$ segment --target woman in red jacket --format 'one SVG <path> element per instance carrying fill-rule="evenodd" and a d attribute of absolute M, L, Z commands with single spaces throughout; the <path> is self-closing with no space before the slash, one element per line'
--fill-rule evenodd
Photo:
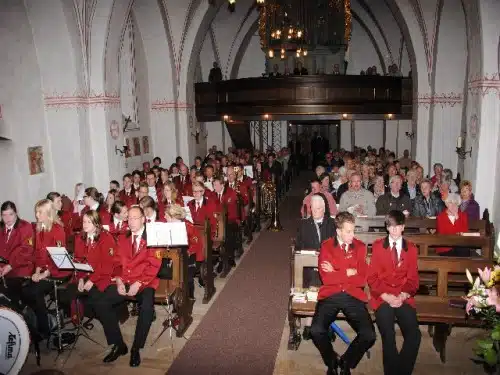
<path fill-rule="evenodd" d="M 0 276 L 4 278 L 4 282 L 0 284 L 0 292 L 7 296 L 15 303 L 19 304 L 21 300 L 22 288 L 25 277 L 29 277 L 33 273 L 34 265 L 34 253 L 33 242 L 34 238 L 33 227 L 30 223 L 18 217 L 16 205 L 13 202 L 7 201 L 1 205 L 0 238 L 0 257 L 4 259 L 8 263 L 0 263 Z"/>
<path fill-rule="evenodd" d="M 459 207 L 461 203 L 460 195 L 453 193 L 449 193 L 444 202 L 447 208 L 437 216 L 436 229 L 436 234 L 453 235 L 461 235 L 469 230 L 468 217 L 466 213 L 460 212 Z M 454 247 L 456 248 L 436 248 L 437 253 L 442 256 L 470 257 L 470 249 L 468 248 Z"/>
<path fill-rule="evenodd" d="M 196 273 L 197 263 L 200 264 L 205 260 L 203 248 L 202 235 L 196 227 L 190 222 L 185 220 L 186 214 L 184 208 L 179 205 L 175 204 L 169 206 L 165 214 L 165 218 L 167 222 L 184 222 L 186 225 L 188 240 L 188 252 L 189 256 L 188 265 L 188 279 L 189 297 L 194 299 L 194 277 Z"/>
<path fill-rule="evenodd" d="M 128 210 L 127 206 L 123 201 L 118 200 L 113 203 L 111 208 L 111 212 L 108 214 L 100 214 L 102 227 L 105 230 L 112 234 L 115 238 L 120 234 L 125 234 L 129 229 L 127 219 L 128 221 Z"/>
<path fill-rule="evenodd" d="M 43 337 L 48 336 L 50 332 L 48 322 L 47 308 L 45 302 L 45 296 L 52 291 L 54 287 L 52 280 L 67 281 L 72 273 L 68 271 L 60 270 L 49 255 L 47 248 L 52 247 L 66 247 L 66 235 L 64 229 L 59 220 L 53 204 L 50 200 L 45 199 L 38 202 L 35 206 L 35 214 L 37 221 L 36 225 L 35 244 L 35 271 L 31 277 L 32 283 L 27 289 L 28 303 L 33 309 L 36 315 L 38 324 L 38 330 Z"/>
<path fill-rule="evenodd" d="M 56 192 L 50 192 L 46 197 L 52 202 L 60 220 L 64 227 L 67 239 L 73 235 L 73 216 L 72 212 L 63 210 L 62 197 L 60 193 Z"/>

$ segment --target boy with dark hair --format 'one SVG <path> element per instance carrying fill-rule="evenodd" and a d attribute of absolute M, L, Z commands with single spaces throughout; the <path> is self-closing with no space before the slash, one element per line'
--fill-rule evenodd
<path fill-rule="evenodd" d="M 393 210 L 386 217 L 388 236 L 375 241 L 372 246 L 372 255 L 368 275 L 368 284 L 370 288 L 370 306 L 375 312 L 376 321 L 382 340 L 384 375 L 412 375 L 418 353 L 421 339 L 421 334 L 417 317 L 414 297 L 419 287 L 418 261 L 418 251 L 415 245 L 405 239 L 402 235 L 405 227 L 405 216 L 401 211 Z M 402 349 L 398 352 L 396 344 L 395 322 L 397 321 L 404 338 Z"/>

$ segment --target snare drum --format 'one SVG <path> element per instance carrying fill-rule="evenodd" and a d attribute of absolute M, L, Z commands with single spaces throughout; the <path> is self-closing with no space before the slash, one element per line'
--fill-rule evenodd
<path fill-rule="evenodd" d="M 30 335 L 28 327 L 24 319 L 21 315 L 10 309 L 5 307 L 0 307 L 0 374 L 11 375 L 18 374 L 22 368 L 26 360 L 29 351 L 30 343 Z"/>

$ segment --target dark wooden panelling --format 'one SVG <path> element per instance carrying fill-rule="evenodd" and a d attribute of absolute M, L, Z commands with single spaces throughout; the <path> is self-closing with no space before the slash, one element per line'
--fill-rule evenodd
<path fill-rule="evenodd" d="M 306 115 L 312 118 L 319 115 L 343 113 L 354 114 L 384 114 L 391 113 L 398 117 L 411 118 L 412 98 L 412 79 L 406 78 L 379 76 L 291 76 L 275 78 L 249 78 L 224 81 L 216 83 L 199 83 L 195 84 L 196 110 L 196 116 L 199 121 L 218 121 L 225 115 L 235 118 L 259 117 L 265 114 L 274 115 Z"/>

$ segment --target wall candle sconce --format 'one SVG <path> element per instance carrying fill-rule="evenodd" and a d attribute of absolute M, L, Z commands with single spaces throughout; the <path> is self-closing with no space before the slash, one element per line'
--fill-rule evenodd
<path fill-rule="evenodd" d="M 411 140 L 414 138 L 415 134 L 416 133 L 412 131 L 411 133 L 407 131 L 406 133 L 405 131 L 405 135 Z"/>
<path fill-rule="evenodd" d="M 129 147 L 125 145 L 121 148 L 118 148 L 118 146 L 115 146 L 115 153 L 117 156 L 119 152 L 122 156 L 127 154 L 129 150 Z"/>
<path fill-rule="evenodd" d="M 470 150 L 466 151 L 465 146 L 465 138 L 461 136 L 460 135 L 457 139 L 457 141 L 456 152 L 459 158 L 463 160 L 466 159 L 468 153 L 470 158 L 472 155 L 472 147 L 470 147 Z M 464 131 L 463 135 L 467 134 Z"/>

